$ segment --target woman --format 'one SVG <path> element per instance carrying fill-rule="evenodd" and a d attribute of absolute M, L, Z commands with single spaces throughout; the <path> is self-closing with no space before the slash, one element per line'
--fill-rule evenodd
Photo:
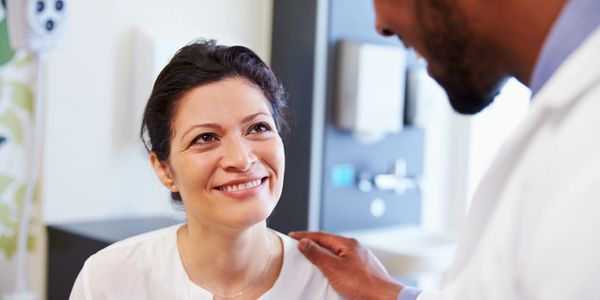
<path fill-rule="evenodd" d="M 87 260 L 76 281 L 70 299 L 332 299 L 339 299 L 321 272 L 298 251 L 296 240 L 267 228 L 266 221 L 281 195 L 284 171 L 284 147 L 279 133 L 286 127 L 283 117 L 285 107 L 284 90 L 272 72 L 256 54 L 244 47 L 223 47 L 211 41 L 193 43 L 179 50 L 157 79 L 145 110 L 141 135 L 150 154 L 150 160 L 159 179 L 171 193 L 173 199 L 183 205 L 188 223 L 144 234 L 114 244 L 98 252 Z"/>

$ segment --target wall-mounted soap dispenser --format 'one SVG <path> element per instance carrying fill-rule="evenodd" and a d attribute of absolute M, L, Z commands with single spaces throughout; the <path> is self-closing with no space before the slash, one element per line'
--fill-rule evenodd
<path fill-rule="evenodd" d="M 402 129 L 403 125 L 406 67 L 406 49 L 398 45 L 390 45 L 370 43 L 362 43 L 345 40 L 338 43 L 337 56 L 336 113 L 335 120 L 337 127 L 353 132 L 359 140 L 369 143 L 380 140 L 388 133 L 397 133 Z"/>

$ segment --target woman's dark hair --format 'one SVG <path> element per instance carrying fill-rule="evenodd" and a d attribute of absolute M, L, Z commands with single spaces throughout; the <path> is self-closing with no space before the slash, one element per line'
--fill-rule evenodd
<path fill-rule="evenodd" d="M 234 46 L 230 47 L 216 44 L 214 40 L 207 41 L 196 41 L 180 49 L 171 60 L 163 69 L 157 78 L 145 108 L 140 132 L 140 136 L 147 151 L 155 153 L 159 161 L 164 162 L 169 158 L 171 140 L 174 134 L 173 125 L 181 98 L 189 91 L 200 86 L 232 78 L 242 78 L 257 86 L 263 93 L 269 102 L 275 124 L 281 135 L 289 130 L 285 119 L 286 111 L 286 97 L 283 87 L 268 66 L 251 50 L 242 46 Z M 172 199 L 177 202 L 181 202 L 181 196 L 177 193 L 171 193 Z"/>

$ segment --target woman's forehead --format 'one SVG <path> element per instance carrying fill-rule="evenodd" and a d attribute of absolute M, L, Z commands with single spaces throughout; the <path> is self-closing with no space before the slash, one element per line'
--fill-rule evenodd
<path fill-rule="evenodd" d="M 255 114 L 261 112 L 266 113 L 271 116 L 271 108 L 269 102 L 262 91 L 255 85 L 243 79 L 233 78 L 231 79 L 226 79 L 194 88 L 183 96 L 174 119 L 174 123 L 201 122 L 217 123 L 225 121 L 242 120 L 251 114 Z"/>

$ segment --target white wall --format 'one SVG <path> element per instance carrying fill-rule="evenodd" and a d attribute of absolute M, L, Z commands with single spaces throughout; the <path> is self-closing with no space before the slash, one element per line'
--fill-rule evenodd
<path fill-rule="evenodd" d="M 529 89 L 512 77 L 503 88 L 501 92 L 490 106 L 480 113 L 472 117 L 470 132 L 471 137 L 470 148 L 468 186 L 469 184 L 469 201 L 476 190 L 479 182 L 487 170 L 503 144 L 525 116 L 529 108 L 531 93 Z"/>
<path fill-rule="evenodd" d="M 426 103 L 427 114 L 423 126 L 426 130 L 423 188 L 423 207 L 422 214 L 424 227 L 435 230 L 458 232 L 463 225 L 471 198 L 480 181 L 502 145 L 526 114 L 529 105 L 530 93 L 529 89 L 514 79 L 510 79 L 491 105 L 481 112 L 473 116 L 460 115 L 453 111 L 444 92 L 432 82 L 428 89 L 429 103 Z"/>
<path fill-rule="evenodd" d="M 411 71 L 409 78 L 418 82 L 416 87 L 418 100 L 417 116 L 415 120 L 416 125 L 425 129 L 424 156 L 424 168 L 421 180 L 422 200 L 422 226 L 428 230 L 457 232 L 463 222 L 467 203 L 468 174 L 470 133 L 470 118 L 457 113 L 451 108 L 445 92 L 427 73 L 424 68 Z"/>
<path fill-rule="evenodd" d="M 44 220 L 50 223 L 109 218 L 123 216 L 169 215 L 173 212 L 167 192 L 159 183 L 151 169 L 141 143 L 134 135 L 132 128 L 138 128 L 140 121 L 131 98 L 132 70 L 135 65 L 135 56 L 132 52 L 132 36 L 137 27 L 168 43 L 179 41 L 177 45 L 168 45 L 176 49 L 196 37 L 214 38 L 227 44 L 238 43 L 249 46 L 268 62 L 270 55 L 272 7 L 272 0 L 181 0 L 167 1 L 147 0 L 109 1 L 78 0 L 69 2 L 69 22 L 64 41 L 49 57 L 47 94 L 48 98 L 46 122 L 45 153 L 43 168 L 43 186 Z"/>

